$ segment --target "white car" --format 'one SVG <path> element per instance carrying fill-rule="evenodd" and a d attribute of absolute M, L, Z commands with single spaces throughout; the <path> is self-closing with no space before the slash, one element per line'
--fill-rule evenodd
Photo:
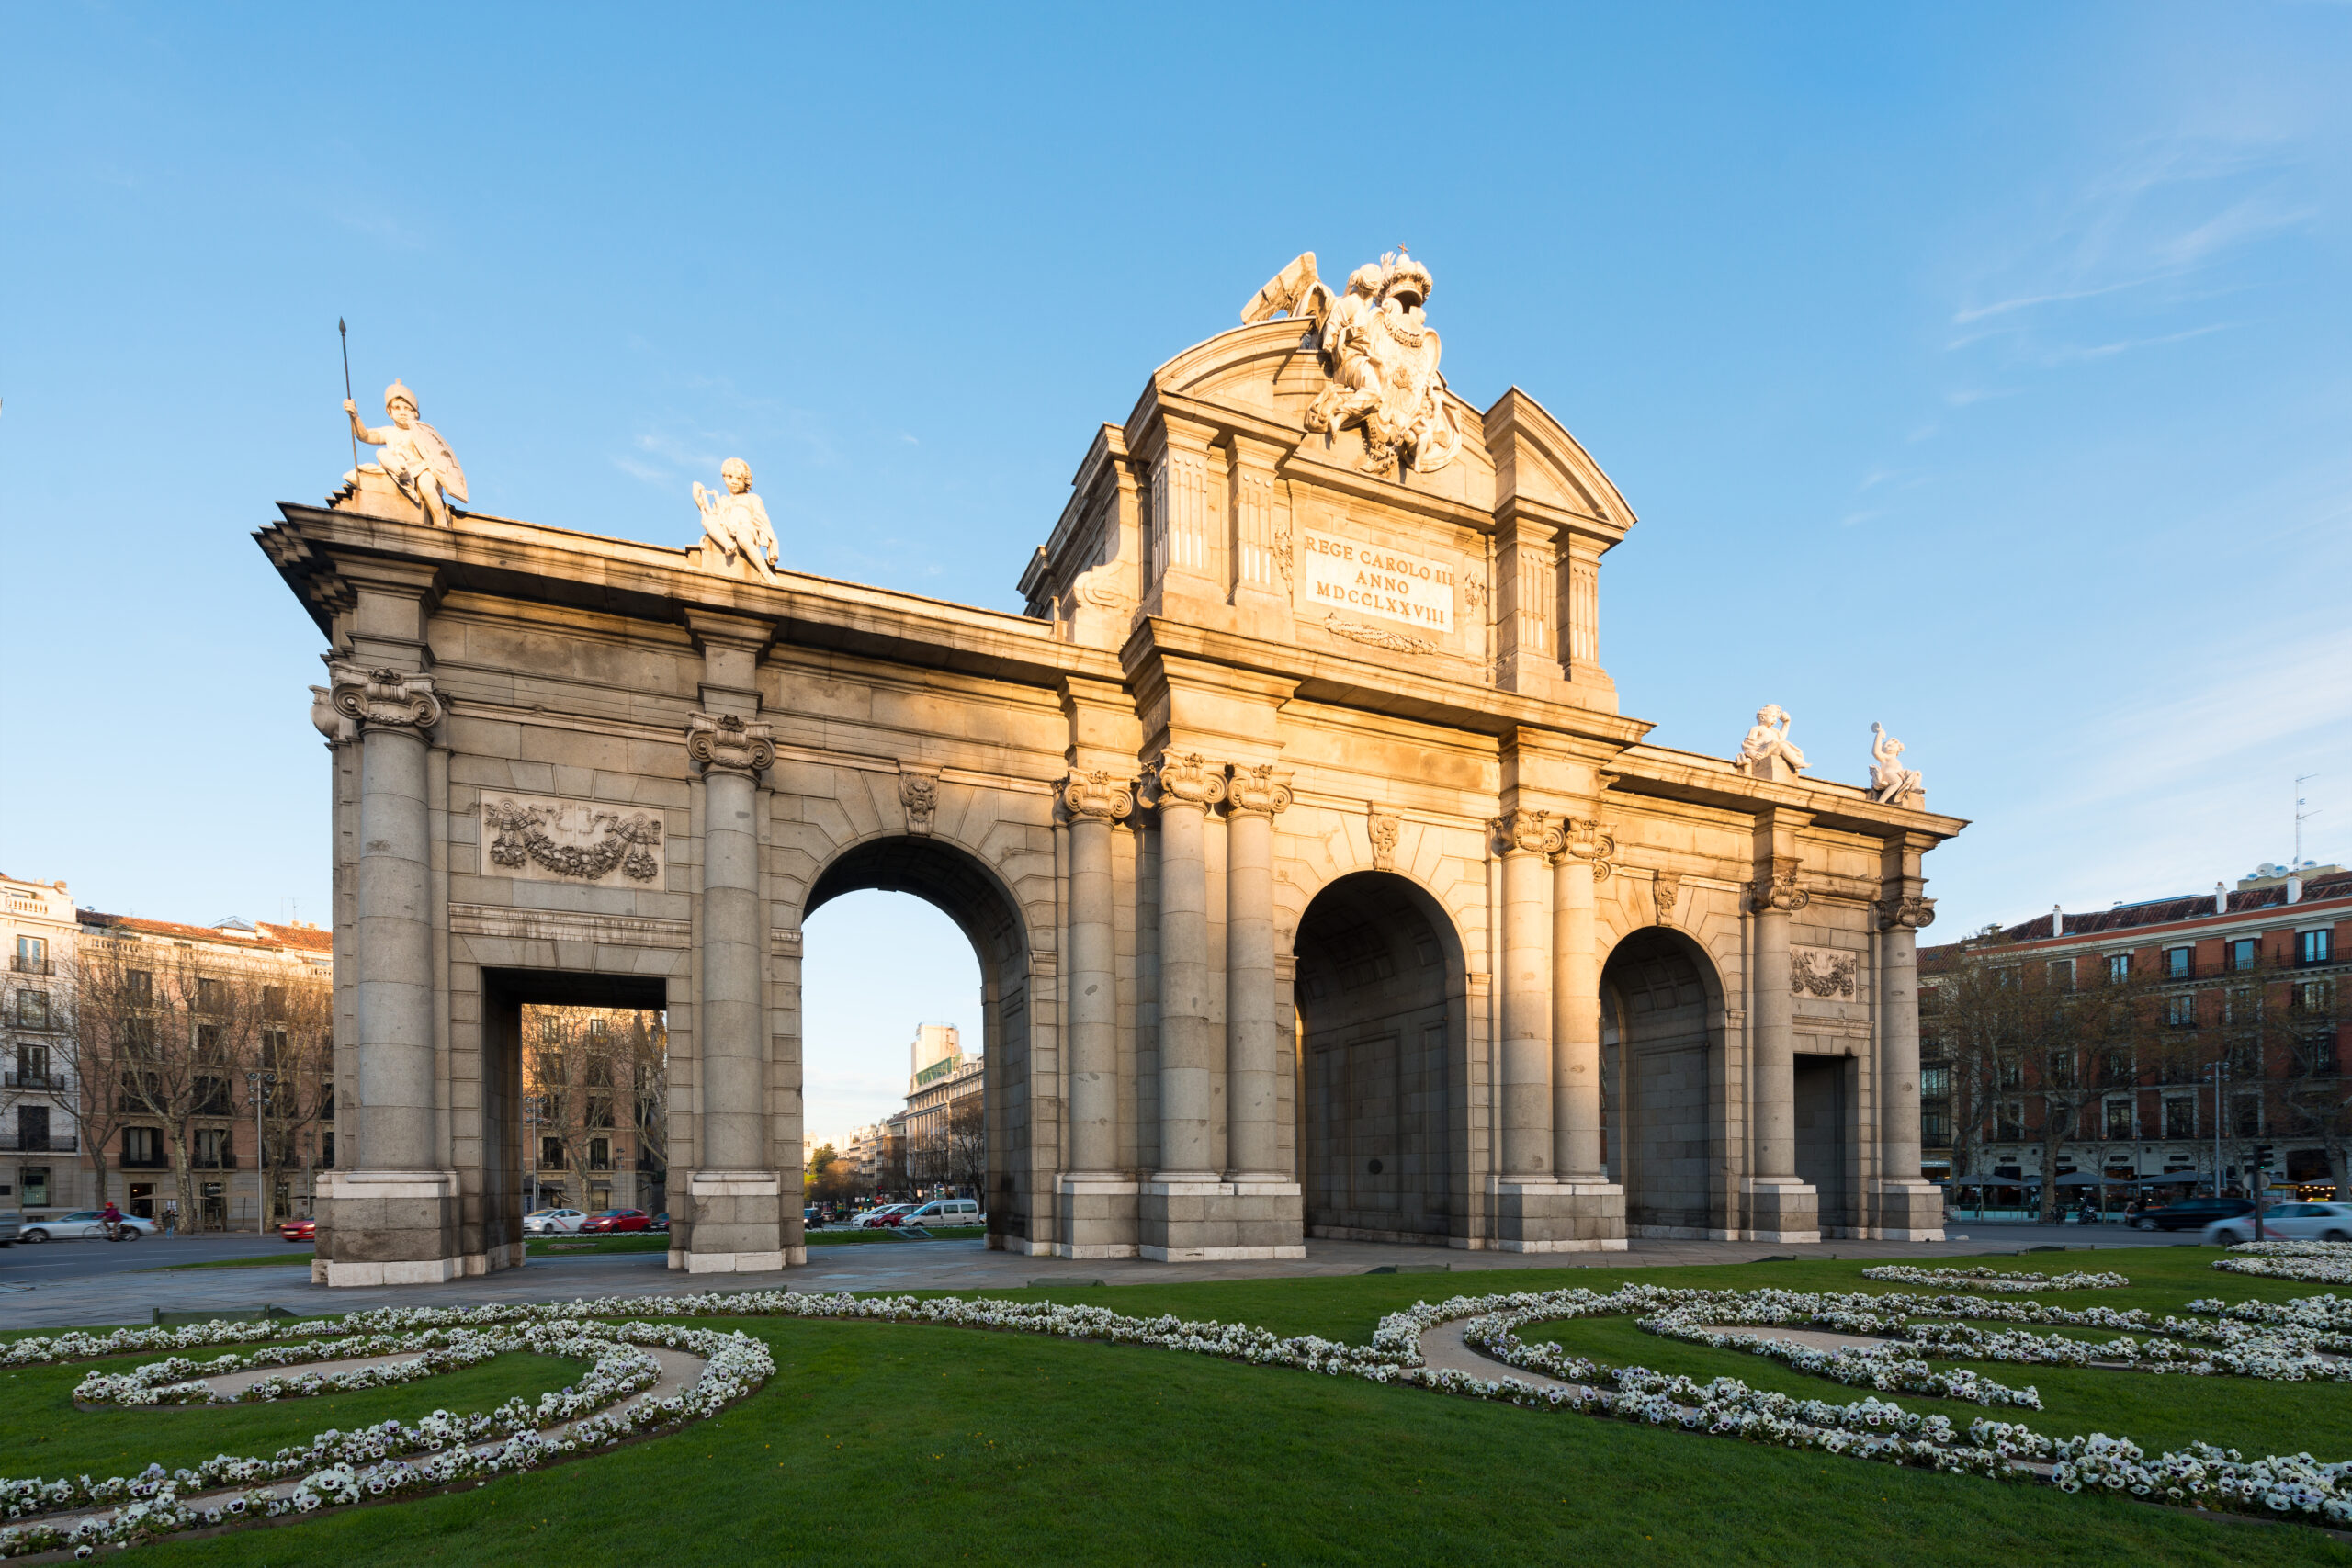
<path fill-rule="evenodd" d="M 967 1199 L 941 1199 L 926 1203 L 904 1215 L 900 1222 L 902 1225 L 941 1226 L 947 1225 L 976 1225 L 983 1223 L 984 1219 L 977 1201 Z"/>
<path fill-rule="evenodd" d="M 51 1219 L 29 1221 L 23 1224 L 17 1239 L 28 1243 L 74 1239 L 104 1239 L 105 1224 L 101 1209 L 73 1212 Z M 156 1222 L 125 1214 L 120 1221 L 127 1239 L 159 1235 L 162 1227 Z"/>
<path fill-rule="evenodd" d="M 526 1235 L 562 1234 L 578 1233 L 587 1216 L 582 1211 L 568 1208 L 549 1208 L 532 1212 L 524 1217 L 523 1224 Z"/>
<path fill-rule="evenodd" d="M 2352 1242 L 2352 1203 L 2333 1201 L 2277 1203 L 2263 1211 L 2262 1222 L 2265 1239 L 2318 1240 Z M 2229 1246 L 2255 1240 L 2255 1217 L 2249 1213 L 2217 1222 L 2206 1227 L 2201 1235 L 2207 1245 Z"/>

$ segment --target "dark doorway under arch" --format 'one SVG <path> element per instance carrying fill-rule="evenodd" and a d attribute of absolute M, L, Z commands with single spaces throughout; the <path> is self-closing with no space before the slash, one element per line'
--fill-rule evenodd
<path fill-rule="evenodd" d="M 1648 928 L 1629 936 L 1611 953 L 1601 976 L 1604 1152 L 1610 1177 L 1624 1188 L 1628 1229 L 1634 1235 L 1703 1236 L 1724 1225 L 1721 1115 L 1720 988 L 1709 960 L 1688 938 L 1665 928 Z"/>
<path fill-rule="evenodd" d="M 1390 873 L 1357 873 L 1336 881 L 1315 897 L 1300 924 L 1295 946 L 1297 1067 L 1296 1134 L 1306 1228 L 1308 1235 L 1442 1243 L 1463 1231 L 1467 1217 L 1456 1169 L 1466 1144 L 1466 983 L 1460 945 L 1443 911 L 1418 886 Z"/>

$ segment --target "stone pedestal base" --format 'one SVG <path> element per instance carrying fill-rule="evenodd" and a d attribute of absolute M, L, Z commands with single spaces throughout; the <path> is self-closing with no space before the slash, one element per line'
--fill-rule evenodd
<path fill-rule="evenodd" d="M 1140 1256 L 1158 1261 L 1300 1258 L 1305 1257 L 1302 1190 L 1296 1182 L 1280 1179 L 1223 1179 L 1211 1174 L 1161 1173 L 1142 1183 L 1138 1207 Z"/>
<path fill-rule="evenodd" d="M 1880 1239 L 1913 1241 L 1939 1241 L 1945 1239 L 1942 1190 L 1926 1181 L 1890 1179 L 1882 1182 L 1875 1195 L 1875 1219 Z"/>
<path fill-rule="evenodd" d="M 1058 1174 L 1056 1184 L 1057 1209 L 1057 1235 L 1048 1246 L 1032 1246 L 1031 1252 L 1074 1258 L 1115 1258 L 1138 1257 L 1137 1228 L 1138 1183 L 1112 1173 L 1079 1173 Z"/>
<path fill-rule="evenodd" d="M 469 1272 L 457 1243 L 459 1180 L 453 1170 L 356 1170 L 323 1173 L 315 1200 L 322 1244 L 312 1268 L 313 1281 L 334 1287 L 365 1287 L 409 1283 L 439 1283 Z M 487 1262 L 479 1258 L 474 1272 L 486 1272 Z"/>
<path fill-rule="evenodd" d="M 1816 1189 L 1792 1178 L 1752 1178 L 1747 1184 L 1751 1223 L 1747 1239 L 1784 1243 L 1816 1244 L 1821 1240 Z"/>
<path fill-rule="evenodd" d="M 1493 1199 L 1498 1249 L 1519 1252 L 1620 1251 L 1628 1249 L 1623 1189 L 1615 1183 L 1489 1179 L 1488 1192 Z"/>
<path fill-rule="evenodd" d="M 684 1247 L 670 1253 L 671 1266 L 691 1273 L 774 1272 L 806 1260 L 805 1247 L 792 1246 L 784 1227 L 782 1177 L 774 1171 L 696 1171 L 689 1177 L 687 1187 L 693 1224 Z"/>

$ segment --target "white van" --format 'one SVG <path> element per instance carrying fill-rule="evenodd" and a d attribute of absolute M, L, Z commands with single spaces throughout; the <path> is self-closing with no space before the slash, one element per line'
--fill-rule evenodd
<path fill-rule="evenodd" d="M 928 1202 L 906 1213 L 899 1223 L 903 1225 L 922 1225 L 928 1227 L 980 1224 L 983 1217 L 978 1201 L 970 1199 L 940 1199 Z"/>

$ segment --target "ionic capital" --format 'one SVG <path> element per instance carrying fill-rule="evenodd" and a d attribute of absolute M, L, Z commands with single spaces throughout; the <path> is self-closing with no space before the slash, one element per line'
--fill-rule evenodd
<path fill-rule="evenodd" d="M 1070 819 L 1088 818 L 1113 823 L 1128 818 L 1135 807 L 1135 797 L 1130 782 L 1101 770 L 1070 773 L 1060 786 L 1058 795 L 1063 810 Z"/>
<path fill-rule="evenodd" d="M 1611 860 L 1617 847 L 1613 837 L 1603 831 L 1598 819 L 1569 816 L 1563 818 L 1555 857 L 1561 860 L 1572 859 L 1589 863 L 1595 883 L 1604 880 L 1612 873 Z"/>
<path fill-rule="evenodd" d="M 1291 774 L 1269 765 L 1249 766 L 1233 765 L 1226 793 L 1226 810 L 1228 817 L 1253 815 L 1271 818 L 1292 805 Z"/>
<path fill-rule="evenodd" d="M 1744 901 L 1748 912 L 1758 914 L 1769 911 L 1793 912 L 1806 908 L 1810 900 L 1810 894 L 1798 887 L 1797 862 L 1790 858 L 1775 858 L 1770 863 L 1770 872 L 1756 877 L 1747 890 Z"/>
<path fill-rule="evenodd" d="M 440 722 L 445 710 L 428 674 L 383 669 L 363 670 L 355 665 L 331 664 L 327 688 L 313 688 L 313 722 L 331 742 L 340 743 L 368 731 L 381 729 L 419 733 Z M 322 708 L 344 723 L 330 726 L 322 712 Z"/>
<path fill-rule="evenodd" d="M 1874 902 L 1878 930 L 1889 931 L 1898 928 L 1916 930 L 1933 924 L 1936 899 L 1917 895 L 1892 895 Z"/>
<path fill-rule="evenodd" d="M 690 714 L 686 743 L 690 758 L 708 772 L 740 773 L 751 777 L 774 765 L 776 754 L 770 726 L 763 722 L 748 721 L 735 715 Z"/>
<path fill-rule="evenodd" d="M 1566 840 L 1561 828 L 1549 811 L 1521 809 L 1500 815 L 1489 823 L 1495 853 L 1507 855 L 1513 852 L 1525 852 L 1549 856 L 1559 852 Z"/>
<path fill-rule="evenodd" d="M 1172 804 L 1194 806 L 1204 809 L 1225 799 L 1227 787 L 1224 768 L 1205 761 L 1198 753 L 1164 754 L 1153 764 L 1151 778 L 1156 807 Z"/>

